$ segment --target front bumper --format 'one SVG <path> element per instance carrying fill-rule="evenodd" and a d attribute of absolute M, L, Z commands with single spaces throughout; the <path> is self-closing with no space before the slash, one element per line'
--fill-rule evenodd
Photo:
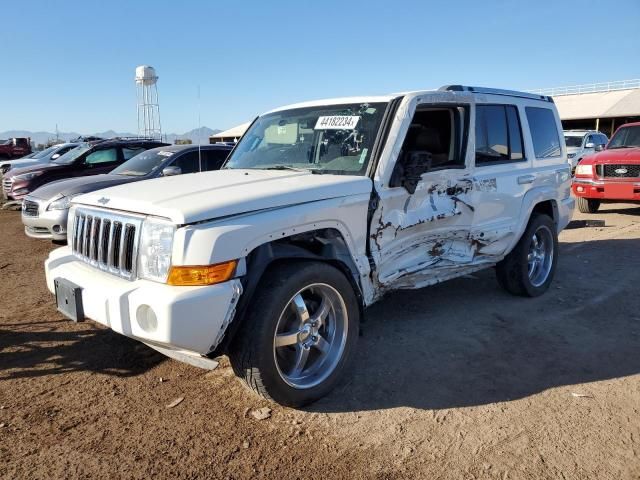
<path fill-rule="evenodd" d="M 85 316 L 98 322 L 119 333 L 151 345 L 156 345 L 167 349 L 191 352 L 204 355 L 216 348 L 233 316 L 242 288 L 238 279 L 211 286 L 191 287 L 177 287 L 145 280 L 128 281 L 97 269 L 77 259 L 68 247 L 62 247 L 51 252 L 45 264 L 47 286 L 51 292 L 55 292 L 54 282 L 55 278 L 63 278 L 81 287 L 84 312 Z M 154 328 L 138 318 L 138 314 L 148 307 L 152 309 L 157 320 Z"/>
<path fill-rule="evenodd" d="M 591 199 L 622 201 L 640 201 L 640 180 L 623 181 L 595 179 L 581 178 L 574 178 L 572 185 L 572 191 L 575 196 Z"/>
<path fill-rule="evenodd" d="M 58 240 L 61 241 L 67 239 L 67 229 L 68 209 L 60 210 L 46 210 L 46 204 L 37 202 L 39 205 L 37 215 L 26 215 L 24 209 L 22 213 L 22 222 L 25 227 L 25 234 L 31 238 Z"/>

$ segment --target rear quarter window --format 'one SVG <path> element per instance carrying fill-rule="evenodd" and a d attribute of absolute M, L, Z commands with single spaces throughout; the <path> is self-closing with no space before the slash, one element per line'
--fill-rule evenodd
<path fill-rule="evenodd" d="M 525 109 L 532 139 L 536 159 L 543 159 L 561 156 L 560 136 L 559 136 L 554 114 L 552 110 L 547 108 L 533 107 L 526 107 Z"/>

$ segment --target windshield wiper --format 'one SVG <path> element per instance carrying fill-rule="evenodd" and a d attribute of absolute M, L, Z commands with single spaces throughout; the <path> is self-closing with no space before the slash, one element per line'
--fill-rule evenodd
<path fill-rule="evenodd" d="M 613 146 L 608 148 L 609 150 L 613 149 L 628 148 L 636 148 L 640 147 L 640 146 L 636 145 L 620 145 L 616 146 Z"/>
<path fill-rule="evenodd" d="M 273 165 L 275 166 L 265 167 L 261 169 L 270 170 L 288 170 L 300 172 L 305 172 L 309 171 L 307 169 L 303 169 L 290 166 L 282 165 Z"/>

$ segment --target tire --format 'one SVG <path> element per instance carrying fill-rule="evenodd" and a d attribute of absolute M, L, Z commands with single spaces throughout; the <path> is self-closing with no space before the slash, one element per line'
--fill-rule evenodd
<path fill-rule="evenodd" d="M 496 274 L 499 285 L 513 295 L 529 297 L 536 297 L 543 294 L 549 287 L 553 279 L 557 265 L 558 251 L 558 241 L 555 223 L 548 215 L 540 214 L 533 214 L 525 231 L 513 250 L 501 261 L 496 265 Z"/>
<path fill-rule="evenodd" d="M 268 269 L 253 297 L 242 326 L 235 337 L 229 352 L 230 360 L 236 375 L 242 379 L 251 390 L 265 398 L 287 406 L 298 407 L 314 402 L 329 393 L 336 385 L 351 361 L 358 337 L 360 311 L 357 297 L 349 281 L 342 272 L 328 264 L 319 262 L 295 262 Z"/>
<path fill-rule="evenodd" d="M 576 201 L 578 209 L 582 213 L 587 213 L 592 214 L 598 211 L 602 201 L 595 199 L 589 199 L 581 197 L 576 197 Z"/>

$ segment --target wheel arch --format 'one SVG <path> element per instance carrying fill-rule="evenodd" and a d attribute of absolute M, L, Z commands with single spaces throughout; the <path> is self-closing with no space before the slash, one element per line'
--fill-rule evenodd
<path fill-rule="evenodd" d="M 354 261 L 348 245 L 341 232 L 335 228 L 322 228 L 280 238 L 264 243 L 254 248 L 246 257 L 246 274 L 242 279 L 243 293 L 240 297 L 233 320 L 229 325 L 222 341 L 208 356 L 215 357 L 227 352 L 229 347 L 244 321 L 249 306 L 261 281 L 268 272 L 279 265 L 288 262 L 323 262 L 332 265 L 343 273 L 353 288 L 359 303 L 362 319 L 365 305 L 359 269 Z"/>

